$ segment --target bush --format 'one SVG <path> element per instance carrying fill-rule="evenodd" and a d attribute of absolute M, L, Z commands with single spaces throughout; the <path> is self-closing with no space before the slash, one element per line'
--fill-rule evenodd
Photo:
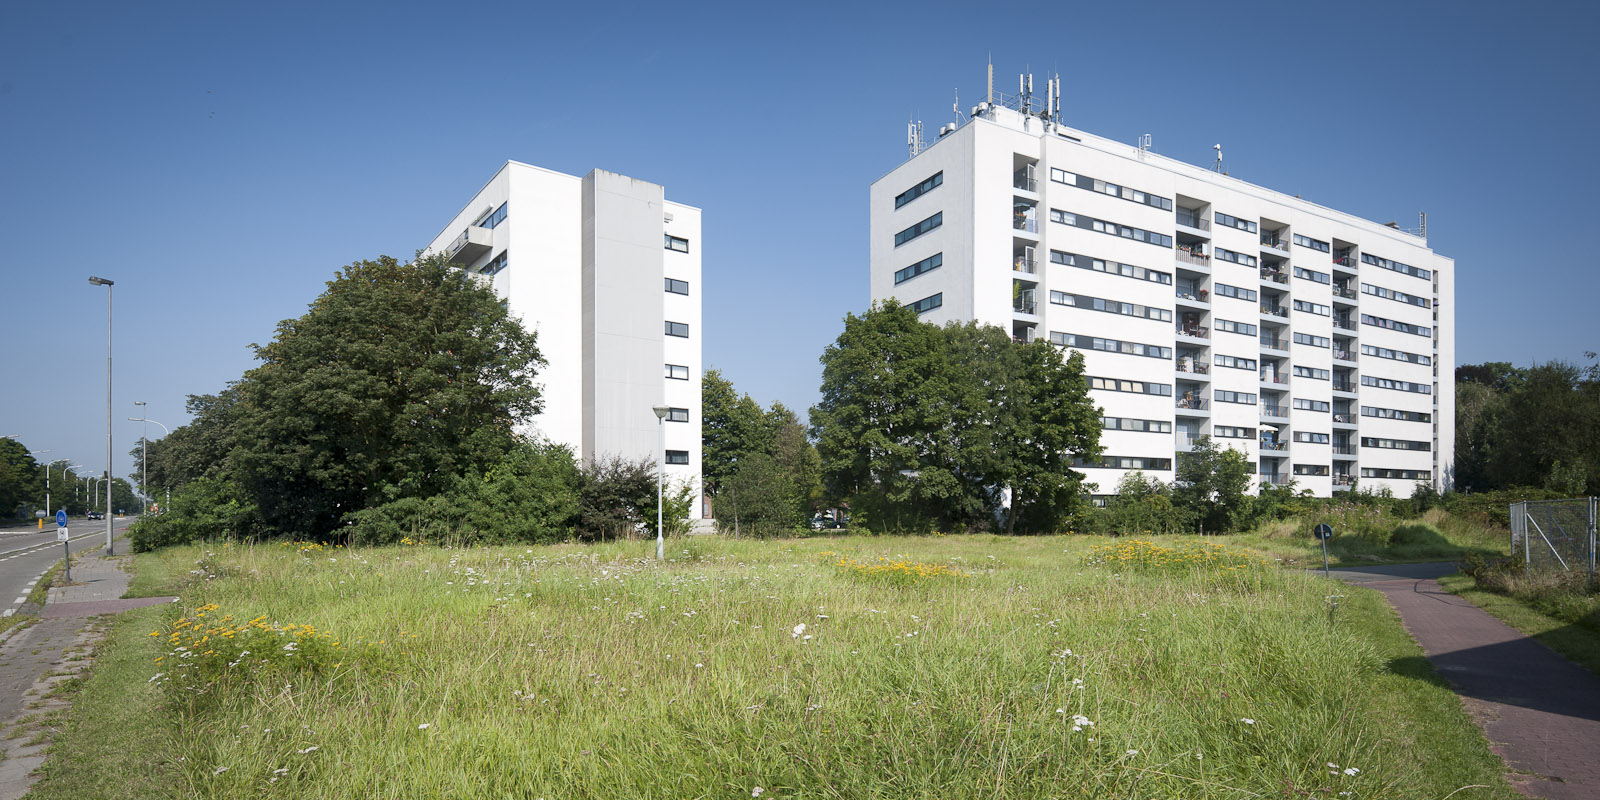
<path fill-rule="evenodd" d="M 200 478 L 191 481 L 174 495 L 166 511 L 158 516 L 141 518 L 128 529 L 133 552 L 148 552 L 165 547 L 192 543 L 208 539 L 223 538 L 244 539 L 262 530 L 259 512 L 253 504 L 243 499 L 238 487 L 227 478 Z"/>
<path fill-rule="evenodd" d="M 1449 541 L 1434 527 L 1426 523 L 1417 522 L 1402 524 L 1394 528 L 1389 537 L 1389 546 L 1395 546 L 1447 545 Z"/>

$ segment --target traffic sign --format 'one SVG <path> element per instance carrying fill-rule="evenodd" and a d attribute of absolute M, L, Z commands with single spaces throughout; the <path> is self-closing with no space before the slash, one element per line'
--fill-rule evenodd
<path fill-rule="evenodd" d="M 64 509 L 56 511 L 55 520 L 58 527 L 65 528 L 68 523 L 68 515 Z"/>
<path fill-rule="evenodd" d="M 1328 524 L 1324 523 L 1316 526 L 1314 530 L 1314 537 L 1323 540 L 1330 539 L 1334 532 Z"/>
<path fill-rule="evenodd" d="M 65 527 L 59 527 L 57 534 L 57 541 L 65 543 L 69 541 L 69 530 Z"/>

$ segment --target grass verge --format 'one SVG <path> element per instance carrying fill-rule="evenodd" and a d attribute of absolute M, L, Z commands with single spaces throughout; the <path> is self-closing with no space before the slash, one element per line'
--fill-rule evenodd
<path fill-rule="evenodd" d="M 1294 567 L 1320 567 L 1322 559 L 1321 543 L 1310 535 L 1313 526 L 1324 521 L 1332 526 L 1336 535 L 1328 542 L 1329 565 L 1335 567 L 1354 567 L 1388 563 L 1407 563 L 1461 560 L 1474 553 L 1488 558 L 1505 555 L 1509 544 L 1505 530 L 1436 508 L 1416 517 L 1394 517 L 1380 509 L 1351 506 L 1324 515 L 1269 522 L 1250 532 L 1218 539 L 1250 549 L 1275 562 Z"/>
<path fill-rule="evenodd" d="M 1481 589 L 1473 578 L 1465 575 L 1454 575 L 1440 578 L 1439 583 L 1445 590 L 1463 597 L 1507 624 L 1577 663 L 1600 677 L 1600 638 L 1593 630 L 1561 620 L 1543 613 L 1516 598 Z"/>

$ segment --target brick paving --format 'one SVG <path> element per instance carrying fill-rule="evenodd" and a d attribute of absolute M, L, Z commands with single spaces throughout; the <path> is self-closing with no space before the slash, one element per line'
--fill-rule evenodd
<path fill-rule="evenodd" d="M 1507 777 L 1524 794 L 1555 800 L 1595 800 L 1600 797 L 1600 678 L 1496 619 L 1464 599 L 1445 592 L 1433 578 L 1441 573 L 1436 565 L 1416 565 L 1414 570 L 1386 568 L 1387 574 L 1348 574 L 1341 577 L 1384 593 L 1439 674 L 1449 682 L 1511 771 Z M 1410 571 L 1417 577 L 1401 577 L 1392 573 Z"/>

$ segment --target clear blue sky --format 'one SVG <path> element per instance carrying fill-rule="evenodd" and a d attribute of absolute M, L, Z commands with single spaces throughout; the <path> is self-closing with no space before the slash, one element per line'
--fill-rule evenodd
<path fill-rule="evenodd" d="M 670 199 L 704 208 L 704 355 L 744 392 L 804 410 L 817 399 L 820 351 L 840 332 L 842 315 L 867 306 L 867 185 L 905 158 L 904 125 L 916 113 L 932 131 L 948 120 L 955 88 L 967 107 L 978 99 L 990 53 L 1002 87 L 1025 69 L 1063 74 L 1067 124 L 1124 142 L 1151 132 L 1157 152 L 1204 165 L 1220 141 L 1233 176 L 1378 221 L 1414 225 L 1419 209 L 1429 212 L 1430 245 L 1458 261 L 1458 360 L 1577 360 L 1600 345 L 1594 248 L 1600 16 L 1594 3 L 1190 3 L 873 4 L 663 3 L 4 3 L 0 19 L 0 289 L 7 311 L 0 349 L 0 433 L 98 470 L 104 464 L 104 290 L 85 282 L 92 273 L 116 279 L 116 472 L 127 474 L 138 432 L 132 400 L 148 400 L 150 417 L 171 426 L 185 422 L 184 396 L 215 391 L 253 365 L 248 344 L 270 340 L 277 321 L 299 315 L 340 265 L 381 254 L 408 256 L 431 238 L 506 158 L 577 174 L 599 167 L 665 185 Z"/>

